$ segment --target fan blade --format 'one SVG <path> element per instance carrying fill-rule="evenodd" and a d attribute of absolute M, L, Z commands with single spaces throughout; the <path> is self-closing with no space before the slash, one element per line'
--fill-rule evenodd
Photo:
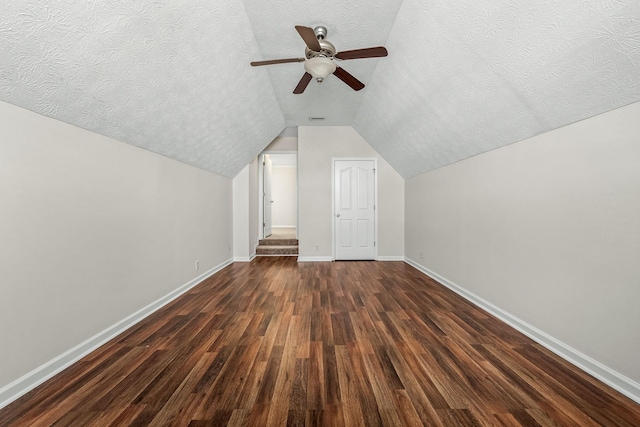
<path fill-rule="evenodd" d="M 305 73 L 296 87 L 293 92 L 295 94 L 302 94 L 305 90 L 309 83 L 312 79 L 312 75 L 306 72 Z"/>
<path fill-rule="evenodd" d="M 299 26 L 294 26 L 302 38 L 309 49 L 310 49 L 318 53 L 321 49 L 320 45 L 313 29 L 309 27 Z"/>
<path fill-rule="evenodd" d="M 299 62 L 303 62 L 306 60 L 303 58 L 291 58 L 289 59 L 281 59 L 273 60 L 257 61 L 251 62 L 251 66 L 259 66 L 276 64 L 287 63 Z"/>
<path fill-rule="evenodd" d="M 366 86 L 352 75 L 340 67 L 336 67 L 336 69 L 333 74 L 353 89 L 353 90 L 358 91 L 364 88 Z"/>
<path fill-rule="evenodd" d="M 342 60 L 359 59 L 363 58 L 384 57 L 388 56 L 388 52 L 385 47 L 379 46 L 380 47 L 375 47 L 360 49 L 345 51 L 337 53 L 335 57 Z"/>

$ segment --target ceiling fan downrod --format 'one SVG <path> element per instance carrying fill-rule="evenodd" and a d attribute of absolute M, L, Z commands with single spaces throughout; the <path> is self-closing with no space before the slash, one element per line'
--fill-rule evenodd
<path fill-rule="evenodd" d="M 318 26 L 314 28 L 314 32 L 318 40 L 321 40 L 326 38 L 327 34 L 327 28 L 323 26 Z"/>

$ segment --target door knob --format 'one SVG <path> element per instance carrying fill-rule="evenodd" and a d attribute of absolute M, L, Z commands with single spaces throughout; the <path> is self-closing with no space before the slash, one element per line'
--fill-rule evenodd
<path fill-rule="evenodd" d="M 337 217 L 340 217 L 340 214 L 337 214 Z"/>

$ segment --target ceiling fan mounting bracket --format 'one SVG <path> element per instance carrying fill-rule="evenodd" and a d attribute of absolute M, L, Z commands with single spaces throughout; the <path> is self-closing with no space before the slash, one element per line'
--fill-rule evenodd
<path fill-rule="evenodd" d="M 323 26 L 318 26 L 314 28 L 314 32 L 316 36 L 318 39 L 319 40 L 325 39 L 327 35 L 327 28 Z"/>

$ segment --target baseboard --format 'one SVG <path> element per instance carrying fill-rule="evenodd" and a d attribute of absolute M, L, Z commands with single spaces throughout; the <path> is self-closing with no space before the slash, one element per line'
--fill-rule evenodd
<path fill-rule="evenodd" d="M 333 261 L 332 257 L 328 256 L 322 256 L 308 257 L 298 256 L 298 262 L 331 262 Z"/>
<path fill-rule="evenodd" d="M 256 257 L 256 253 L 254 252 L 253 254 L 248 257 L 234 257 L 233 262 L 250 262 Z"/>
<path fill-rule="evenodd" d="M 403 261 L 406 259 L 402 256 L 378 256 L 377 259 L 377 261 Z"/>
<path fill-rule="evenodd" d="M 333 257 L 319 256 L 313 257 L 299 256 L 298 258 L 298 262 L 333 262 Z M 402 256 L 380 256 L 375 260 L 380 261 L 405 261 L 405 258 Z"/>
<path fill-rule="evenodd" d="M 296 257 L 299 255 L 295 254 L 260 254 L 255 256 L 264 257 Z"/>
<path fill-rule="evenodd" d="M 294 225 L 272 225 L 272 229 L 275 228 L 296 228 L 296 226 Z"/>
<path fill-rule="evenodd" d="M 405 257 L 405 262 L 455 292 L 475 305 L 493 315 L 564 359 L 638 403 L 640 403 L 640 384 L 603 364 L 582 353 L 563 342 L 553 337 L 516 317 L 467 290 L 412 260 Z"/>
<path fill-rule="evenodd" d="M 5 386 L 0 389 L 0 408 L 2 408 L 51 378 L 118 335 L 161 308 L 209 277 L 231 264 L 234 260 L 230 259 L 204 273 L 120 321 L 42 365 Z"/>

